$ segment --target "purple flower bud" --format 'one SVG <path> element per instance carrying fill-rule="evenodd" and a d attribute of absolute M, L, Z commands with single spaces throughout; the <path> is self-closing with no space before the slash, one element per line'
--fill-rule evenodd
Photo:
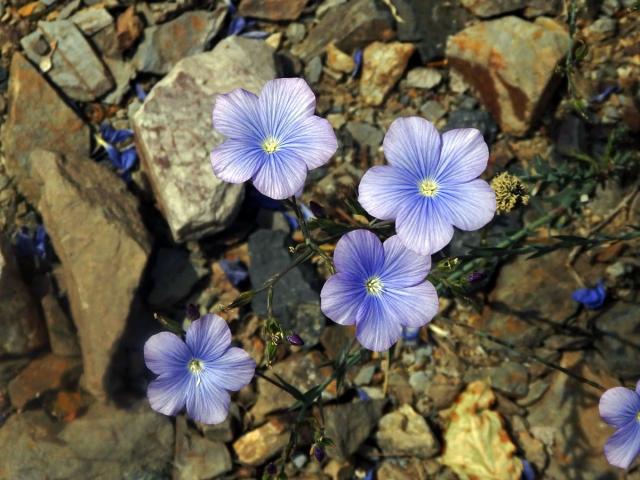
<path fill-rule="evenodd" d="M 294 333 L 295 334 L 288 335 L 287 338 L 288 342 L 292 345 L 298 346 L 302 346 L 304 345 L 304 341 L 303 340 L 299 335 Z"/>
<path fill-rule="evenodd" d="M 186 308 L 186 313 L 188 318 L 192 320 L 198 320 L 200 317 L 200 311 L 199 306 L 191 303 L 189 303 Z"/>
<path fill-rule="evenodd" d="M 266 467 L 265 471 L 268 475 L 273 476 L 277 474 L 277 466 L 272 462 L 266 466 Z"/>
<path fill-rule="evenodd" d="M 325 459 L 326 455 L 325 451 L 321 446 L 316 444 L 312 448 L 314 457 L 315 457 L 318 462 L 322 462 Z"/>
<path fill-rule="evenodd" d="M 475 271 L 470 273 L 467 277 L 467 281 L 472 284 L 475 283 L 479 282 L 485 279 L 487 275 L 483 272 L 477 271 Z"/>

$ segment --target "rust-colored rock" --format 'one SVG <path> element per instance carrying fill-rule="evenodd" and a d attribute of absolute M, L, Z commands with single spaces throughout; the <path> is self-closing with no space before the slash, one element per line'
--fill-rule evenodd
<path fill-rule="evenodd" d="M 55 250 L 63 265 L 63 282 L 67 289 L 73 317 L 78 330 L 84 367 L 84 387 L 98 398 L 106 397 L 112 357 L 127 323 L 133 301 L 150 253 L 150 237 L 143 225 L 136 198 L 127 191 L 125 183 L 113 172 L 89 159 L 63 158 L 50 152 L 38 151 L 33 154 L 34 175 L 43 183 L 38 209 L 42 215 Z"/>
<path fill-rule="evenodd" d="M 409 59 L 415 50 L 415 45 L 408 43 L 394 42 L 390 43 L 374 42 L 364 50 L 363 59 L 363 69 L 360 84 L 360 92 L 365 103 L 375 106 L 381 105 L 389 92 L 404 73 Z"/>
<path fill-rule="evenodd" d="M 31 400 L 39 396 L 46 391 L 58 389 L 72 382 L 77 379 L 79 373 L 80 363 L 79 359 L 57 356 L 53 354 L 48 354 L 34 360 L 9 383 L 9 393 L 12 405 L 18 409 L 22 408 Z"/>
<path fill-rule="evenodd" d="M 552 19 L 538 18 L 534 23 L 511 16 L 491 21 L 478 23 L 449 38 L 447 45 L 447 58 L 451 67 L 460 72 L 466 81 L 473 86 L 483 104 L 492 114 L 504 132 L 524 136 L 544 108 L 556 84 L 554 75 L 557 65 L 566 54 L 569 44 L 568 34 Z"/>
<path fill-rule="evenodd" d="M 134 6 L 132 5 L 123 12 L 118 18 L 116 22 L 116 33 L 119 47 L 121 50 L 125 50 L 131 47 L 142 34 L 144 26 L 141 20 L 135 12 Z"/>
<path fill-rule="evenodd" d="M 341 50 L 332 43 L 327 46 L 327 66 L 332 69 L 341 72 L 346 73 L 350 73 L 354 70 L 355 66 L 355 62 L 352 57 Z"/>
<path fill-rule="evenodd" d="M 15 53 L 12 59 L 8 94 L 9 108 L 2 142 L 8 173 L 16 178 L 21 191 L 32 203 L 37 203 L 37 192 L 30 171 L 32 166 L 29 158 L 30 150 L 41 148 L 74 156 L 88 157 L 90 153 L 90 129 L 62 99 L 37 70 L 21 53 Z"/>
<path fill-rule="evenodd" d="M 301 14 L 308 0 L 242 0 L 239 5 L 238 10 L 239 14 L 243 16 L 252 17 L 276 21 L 285 20 L 296 20 Z"/>

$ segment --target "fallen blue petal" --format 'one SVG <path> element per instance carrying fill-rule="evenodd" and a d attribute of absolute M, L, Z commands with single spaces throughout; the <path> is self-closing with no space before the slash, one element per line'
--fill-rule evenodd
<path fill-rule="evenodd" d="M 135 86 L 135 92 L 138 99 L 143 102 L 146 98 L 147 94 L 140 83 L 136 83 Z"/>
<path fill-rule="evenodd" d="M 370 401 L 371 399 L 370 397 L 365 390 L 359 388 L 355 391 L 357 391 L 358 396 L 361 401 Z"/>
<path fill-rule="evenodd" d="M 247 26 L 247 22 L 245 18 L 240 16 L 236 16 L 238 17 L 233 18 L 229 25 L 227 36 L 231 36 L 240 34 Z"/>
<path fill-rule="evenodd" d="M 127 140 L 134 136 L 134 132 L 129 129 L 114 129 L 109 123 L 103 122 L 100 126 L 100 134 L 104 141 L 110 144 L 117 144 Z"/>
<path fill-rule="evenodd" d="M 606 296 L 606 290 L 603 281 L 599 281 L 594 288 L 584 288 L 576 290 L 572 293 L 572 299 L 577 302 L 585 306 L 586 308 L 594 310 L 601 308 L 605 302 Z"/>
<path fill-rule="evenodd" d="M 123 172 L 127 172 L 132 169 L 135 165 L 137 161 L 137 151 L 133 146 L 121 152 L 120 153 L 119 164 L 118 169 Z"/>
<path fill-rule="evenodd" d="M 32 234 L 26 227 L 22 227 L 15 235 L 15 246 L 18 256 L 25 257 L 37 257 L 43 259 L 46 257 L 46 244 L 47 234 L 44 226 L 40 225 L 36 229 L 35 233 Z"/>
<path fill-rule="evenodd" d="M 536 479 L 536 475 L 531 463 L 524 459 L 520 460 L 522 461 L 523 469 L 521 477 L 522 480 L 534 480 Z"/>
<path fill-rule="evenodd" d="M 361 67 L 363 59 L 363 53 L 362 49 L 356 49 L 354 53 L 353 54 L 353 58 L 355 65 L 355 66 L 352 72 L 351 77 L 354 78 L 359 74 Z"/>
<path fill-rule="evenodd" d="M 238 260 L 234 261 L 229 260 L 225 259 L 221 259 L 219 263 L 222 269 L 229 280 L 236 287 L 248 278 L 248 272 L 246 268 L 243 263 Z"/>
<path fill-rule="evenodd" d="M 591 103 L 601 103 L 605 101 L 611 94 L 620 92 L 620 88 L 616 85 L 610 85 L 605 88 L 601 93 L 594 95 L 591 99 Z"/>
<path fill-rule="evenodd" d="M 253 31 L 242 33 L 239 35 L 246 38 L 259 39 L 264 39 L 266 38 L 271 34 L 268 32 L 258 30 L 254 31 Z"/>

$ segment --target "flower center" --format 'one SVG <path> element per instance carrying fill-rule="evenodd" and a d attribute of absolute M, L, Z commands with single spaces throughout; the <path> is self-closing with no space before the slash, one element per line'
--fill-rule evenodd
<path fill-rule="evenodd" d="M 273 137 L 268 137 L 263 141 L 262 145 L 262 149 L 268 154 L 272 154 L 278 150 L 280 146 L 280 141 L 276 139 Z"/>
<path fill-rule="evenodd" d="M 419 183 L 419 188 L 420 194 L 426 197 L 434 197 L 439 189 L 438 185 L 435 180 L 429 179 L 425 179 Z"/>
<path fill-rule="evenodd" d="M 640 421 L 640 411 L 638 411 L 636 415 L 636 419 L 639 423 Z"/>
<path fill-rule="evenodd" d="M 370 295 L 379 295 L 382 291 L 384 286 L 380 278 L 376 276 L 373 276 L 366 280 L 365 285 L 366 292 Z"/>
<path fill-rule="evenodd" d="M 187 367 L 190 373 L 196 377 L 196 385 L 199 385 L 201 381 L 200 376 L 201 372 L 205 369 L 202 361 L 198 359 L 193 358 L 188 363 Z"/>

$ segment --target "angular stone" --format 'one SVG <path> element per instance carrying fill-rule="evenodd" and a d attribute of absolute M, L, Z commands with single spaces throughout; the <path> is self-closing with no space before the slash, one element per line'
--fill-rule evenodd
<path fill-rule="evenodd" d="M 599 354 L 595 355 L 598 363 L 604 366 L 607 371 L 613 372 L 621 378 L 634 382 L 640 374 L 640 326 L 638 320 L 640 308 L 639 304 L 633 304 L 619 301 L 595 317 L 595 323 L 600 333 L 596 338 L 595 346 Z"/>
<path fill-rule="evenodd" d="M 30 60 L 41 66 L 46 64 L 50 61 L 51 68 L 46 70 L 49 78 L 67 95 L 74 100 L 85 101 L 91 101 L 104 94 L 112 88 L 114 84 L 105 66 L 97 56 L 81 32 L 71 20 L 61 20 L 53 22 L 39 22 L 38 29 L 30 35 L 22 39 L 21 44 Z M 38 49 L 42 42 L 49 47 L 42 54 Z M 52 54 L 48 49 L 55 43 L 55 49 Z"/>
<path fill-rule="evenodd" d="M 124 410 L 98 403 L 92 405 L 86 414 L 72 422 L 61 431 L 59 423 L 53 423 L 43 411 L 31 411 L 11 416 L 0 430 L 0 449 L 4 452 L 11 450 L 12 455 L 4 455 L 0 467 L 0 478 L 14 479 L 31 478 L 92 478 L 117 479 L 164 478 L 167 467 L 172 460 L 174 438 L 173 427 L 169 418 L 149 410 L 146 400 Z"/>
<path fill-rule="evenodd" d="M 253 466 L 259 466 L 284 449 L 289 440 L 290 432 L 286 429 L 286 425 L 278 420 L 272 419 L 267 423 L 258 428 L 247 433 L 234 442 L 233 447 L 238 459 L 241 463 Z"/>
<path fill-rule="evenodd" d="M 292 48 L 293 53 L 302 58 L 305 62 L 322 53 L 330 42 L 334 42 L 337 47 L 347 53 L 351 53 L 356 48 L 361 48 L 373 41 L 384 41 L 392 39 L 395 34 L 393 28 L 393 20 L 388 8 L 375 0 L 355 0 L 333 7 L 326 13 L 309 33 L 306 39 L 301 43 Z"/>
<path fill-rule="evenodd" d="M 90 39 L 91 43 L 103 56 L 115 58 L 120 56 L 120 48 L 117 36 L 115 23 L 113 18 L 106 8 L 86 8 L 76 13 L 69 18 L 84 34 L 88 38 Z"/>
<path fill-rule="evenodd" d="M 330 43 L 327 47 L 327 66 L 332 69 L 341 72 L 346 73 L 350 73 L 354 70 L 355 66 L 355 62 L 352 57 L 336 47 L 334 43 Z"/>
<path fill-rule="evenodd" d="M 301 14 L 308 0 L 241 0 L 238 9 L 238 13 L 243 16 L 270 20 L 274 21 L 287 20 L 296 20 Z"/>
<path fill-rule="evenodd" d="M 324 359 L 318 352 L 311 352 L 306 355 L 301 353 L 292 355 L 285 360 L 277 363 L 272 368 L 273 372 L 303 392 L 322 382 L 323 379 L 319 369 Z M 262 378 L 257 379 L 258 398 L 250 413 L 257 422 L 262 421 L 270 413 L 289 408 L 295 402 L 290 395 Z"/>
<path fill-rule="evenodd" d="M 9 383 L 9 393 L 12 405 L 17 409 L 21 409 L 31 400 L 38 397 L 43 393 L 49 390 L 54 390 L 73 383 L 79 377 L 80 369 L 80 363 L 79 359 L 48 354 L 34 360 Z"/>
<path fill-rule="evenodd" d="M 58 300 L 53 294 L 49 293 L 41 299 L 41 304 L 47 327 L 50 346 L 53 353 L 62 356 L 79 356 L 81 352 L 75 329 L 71 320 L 62 308 Z"/>
<path fill-rule="evenodd" d="M 165 307 L 170 307 L 189 294 L 194 285 L 206 275 L 207 271 L 192 262 L 188 251 L 178 249 L 160 248 L 157 254 L 155 263 L 152 268 L 151 273 L 154 285 L 148 297 L 149 303 L 154 306 Z"/>
<path fill-rule="evenodd" d="M 447 45 L 447 56 L 449 64 L 463 75 L 464 79 L 474 87 L 483 103 L 498 122 L 504 132 L 516 135 L 524 135 L 535 121 L 545 106 L 556 84 L 554 75 L 556 67 L 567 51 L 569 44 L 569 37 L 562 27 L 550 19 L 539 18 L 533 23 L 512 16 L 476 24 L 449 38 Z"/>
<path fill-rule="evenodd" d="M 423 417 L 413 410 L 410 404 L 404 404 L 397 410 L 383 416 L 380 420 L 376 437 L 377 443 L 384 452 L 390 455 L 404 455 L 426 459 L 435 455 L 440 448 L 437 440 L 426 421 Z"/>
<path fill-rule="evenodd" d="M 105 57 L 104 61 L 115 81 L 115 89 L 104 98 L 104 103 L 113 104 L 119 104 L 130 89 L 131 81 L 135 78 L 136 74 L 134 67 L 131 63 L 117 58 Z"/>
<path fill-rule="evenodd" d="M 211 127 L 211 114 L 216 95 L 239 87 L 257 93 L 267 81 L 275 77 L 276 73 L 272 49 L 261 41 L 234 36 L 220 41 L 213 51 L 183 59 L 175 67 L 170 74 L 154 86 L 143 105 L 133 117 L 133 125 L 140 154 L 160 208 L 170 226 L 174 240 L 181 242 L 221 231 L 233 220 L 243 198 L 243 186 L 222 182 L 212 173 L 209 157 L 209 151 L 225 138 Z"/>
<path fill-rule="evenodd" d="M 431 89 L 437 86 L 442 80 L 442 74 L 438 70 L 431 68 L 419 67 L 413 69 L 408 72 L 407 77 L 406 86 L 412 88 Z"/>
<path fill-rule="evenodd" d="M 38 310 L 36 301 L 31 295 L 21 277 L 9 240 L 0 235 L 0 356 L 7 355 L 18 355 L 30 353 L 44 347 L 47 342 L 46 332 L 43 321 Z"/>
<path fill-rule="evenodd" d="M 347 122 L 346 129 L 360 146 L 367 146 L 373 152 L 377 151 L 382 144 L 384 136 L 383 132 L 378 128 L 370 124 L 362 122 Z"/>
<path fill-rule="evenodd" d="M 144 32 L 144 37 L 142 42 L 137 48 L 133 63 L 138 71 L 162 75 L 167 73 L 182 59 L 203 52 L 208 44 L 218 32 L 226 16 L 226 9 L 218 9 L 213 12 L 198 10 L 187 12 L 173 20 L 163 24 L 146 28 Z"/>
<path fill-rule="evenodd" d="M 394 0 L 394 4 L 397 8 L 399 16 L 403 19 L 403 23 L 398 23 L 398 40 L 414 42 L 424 64 L 425 63 L 444 56 L 447 38 L 464 28 L 465 23 L 473 16 L 456 1 L 428 0 Z"/>
<path fill-rule="evenodd" d="M 80 157 L 88 157 L 91 149 L 90 136 L 90 129 L 62 99 L 25 57 L 17 52 L 12 58 L 9 87 L 9 109 L 2 142 L 8 172 L 16 178 L 23 194 L 33 203 L 37 203 L 37 188 L 31 173 L 30 152 L 34 149 L 40 148 Z"/>
<path fill-rule="evenodd" d="M 310 283 L 314 273 L 307 265 L 303 265 L 294 269 L 281 279 L 274 287 L 274 297 L 273 314 L 285 329 L 292 330 L 301 336 L 307 347 L 317 344 L 325 323 L 325 318 L 321 311 L 318 293 Z M 286 269 L 292 261 L 292 257 L 287 248 L 288 234 L 282 231 L 273 231 L 261 229 L 253 233 L 249 238 L 249 252 L 251 259 L 249 267 L 249 273 L 252 283 L 257 286 L 261 285 L 275 273 Z M 266 294 L 258 294 L 252 300 L 253 312 L 264 317 L 267 313 Z"/>
<path fill-rule="evenodd" d="M 496 367 L 486 367 L 475 370 L 468 370 L 464 378 L 465 382 L 470 383 L 475 380 L 487 380 L 493 388 L 512 398 L 522 398 L 527 396 L 529 388 L 528 381 L 528 370 L 521 364 L 507 361 Z"/>
<path fill-rule="evenodd" d="M 177 440 L 176 456 L 174 466 L 174 474 L 173 478 L 177 480 L 203 480 L 215 478 L 228 472 L 232 469 L 233 463 L 229 452 L 225 444 L 221 442 L 214 442 L 201 436 L 196 432 L 192 431 L 188 431 Z M 177 422 L 184 422 L 184 430 L 186 430 L 186 419 L 183 417 L 176 419 Z"/>
<path fill-rule="evenodd" d="M 362 74 L 360 84 L 360 93 L 365 103 L 369 105 L 378 106 L 383 103 L 386 95 L 400 78 L 403 74 L 409 60 L 415 49 L 414 44 L 395 42 L 386 44 L 381 42 L 373 42 L 364 50 Z"/>
<path fill-rule="evenodd" d="M 118 16 L 116 27 L 116 34 L 119 46 L 121 50 L 126 50 L 134 45 L 134 44 L 143 32 L 144 25 L 139 16 L 135 12 L 135 7 L 132 5 Z"/>
<path fill-rule="evenodd" d="M 461 0 L 462 5 L 471 11 L 474 15 L 485 18 L 502 14 L 525 8 L 529 2 L 526 0 Z"/>
<path fill-rule="evenodd" d="M 70 157 L 66 161 L 51 152 L 39 151 L 34 153 L 34 174 L 43 183 L 38 209 L 42 215 L 55 250 L 63 265 L 64 284 L 67 288 L 73 317 L 78 329 L 84 365 L 84 383 L 87 390 L 99 397 L 104 397 L 109 382 L 112 357 L 126 326 L 132 304 L 149 256 L 151 239 L 145 228 L 140 215 L 138 201 L 127 190 L 126 185 L 115 173 L 90 160 L 81 160 Z"/>
<path fill-rule="evenodd" d="M 369 400 L 324 407 L 324 414 L 326 434 L 334 442 L 336 446 L 327 448 L 328 455 L 339 460 L 345 460 L 355 453 L 363 442 L 368 438 L 381 416 L 386 400 Z"/>

